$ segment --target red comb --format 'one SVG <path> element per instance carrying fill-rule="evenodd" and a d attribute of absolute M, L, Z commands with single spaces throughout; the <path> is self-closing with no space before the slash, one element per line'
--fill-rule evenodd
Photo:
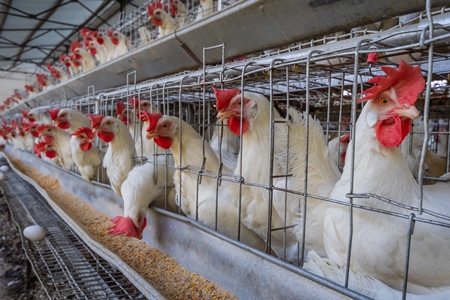
<path fill-rule="evenodd" d="M 21 112 L 24 118 L 25 117 L 26 118 L 28 116 L 29 110 L 22 110 Z"/>
<path fill-rule="evenodd" d="M 34 150 L 35 154 L 37 152 L 39 153 L 44 151 L 45 149 L 46 143 L 45 141 L 41 141 L 37 143 L 36 143 L 34 148 L 35 152 Z"/>
<path fill-rule="evenodd" d="M 217 89 L 213 86 L 214 93 L 217 100 L 216 103 L 216 109 L 219 110 L 219 111 L 228 107 L 232 99 L 237 95 L 241 93 L 242 92 L 238 89 L 234 89 L 236 88 L 231 89 L 221 90 Z"/>
<path fill-rule="evenodd" d="M 174 0 L 171 0 L 170 3 L 170 13 L 172 16 L 176 16 L 178 13 L 178 6 L 173 4 Z"/>
<path fill-rule="evenodd" d="M 51 72 L 53 73 L 53 68 L 51 64 L 47 64 L 47 69 Z"/>
<path fill-rule="evenodd" d="M 112 30 L 107 30 L 107 34 L 110 38 L 113 34 L 115 32 Z"/>
<path fill-rule="evenodd" d="M 56 109 L 52 110 L 47 110 L 47 111 L 49 114 L 52 120 L 53 121 L 57 119 L 58 114 L 60 110 L 61 109 Z"/>
<path fill-rule="evenodd" d="M 119 116 L 120 113 L 121 115 L 122 113 L 126 107 L 124 106 L 122 102 L 118 101 L 116 104 L 116 112 Z"/>
<path fill-rule="evenodd" d="M 24 131 L 28 131 L 30 128 L 30 124 L 28 123 L 24 123 L 23 122 L 22 127 Z"/>
<path fill-rule="evenodd" d="M 109 234 L 120 235 L 124 235 L 140 239 L 142 238 L 141 235 L 140 229 L 135 226 L 133 221 L 131 218 L 127 217 L 119 216 L 114 217 L 116 218 L 111 219 L 111 222 L 115 224 L 109 228 Z"/>
<path fill-rule="evenodd" d="M 81 48 L 83 47 L 81 43 L 77 41 L 75 41 L 75 43 L 74 41 L 70 47 L 70 50 L 73 54 L 77 48 Z"/>
<path fill-rule="evenodd" d="M 79 129 L 70 135 L 73 136 L 77 136 L 82 133 L 85 133 L 88 138 L 93 139 L 95 136 L 91 128 L 87 127 L 80 127 L 82 128 L 77 128 Z"/>
<path fill-rule="evenodd" d="M 419 94 L 421 94 L 425 86 L 425 83 L 420 66 L 413 67 L 401 60 L 398 69 L 383 66 L 382 69 L 387 76 L 378 76 L 368 80 L 371 83 L 377 84 L 361 93 L 367 95 L 359 99 L 358 102 L 374 99 L 377 95 L 387 90 L 392 87 L 394 88 L 397 96 L 398 102 L 402 104 L 414 105 Z"/>
<path fill-rule="evenodd" d="M 86 28 L 82 28 L 81 30 L 81 34 L 84 38 L 85 37 L 89 35 L 94 36 L 95 34 L 95 32 L 90 30 Z"/>
<path fill-rule="evenodd" d="M 40 124 L 42 125 L 38 125 L 36 128 L 36 131 L 40 134 L 42 134 L 44 131 L 46 127 L 45 125 L 47 124 Z"/>
<path fill-rule="evenodd" d="M 139 107 L 140 100 L 139 97 L 135 96 L 132 97 L 131 96 L 129 102 L 133 109 Z"/>
<path fill-rule="evenodd" d="M 163 5 L 160 1 L 156 1 L 151 4 L 147 4 L 147 10 L 150 17 L 152 17 L 154 14 L 154 10 L 159 8 L 162 9 L 163 9 Z"/>
<path fill-rule="evenodd" d="M 149 113 L 144 111 L 147 119 L 144 121 L 148 121 L 149 122 L 149 126 L 147 127 L 146 131 L 149 132 L 153 131 L 156 127 L 158 121 L 162 116 L 161 114 L 157 113 Z"/>
<path fill-rule="evenodd" d="M 350 133 L 346 133 L 346 134 L 340 137 L 340 142 L 348 142 L 350 139 Z"/>
<path fill-rule="evenodd" d="M 94 129 L 99 127 L 101 123 L 101 122 L 105 116 L 98 114 L 86 114 L 90 119 L 92 126 Z"/>

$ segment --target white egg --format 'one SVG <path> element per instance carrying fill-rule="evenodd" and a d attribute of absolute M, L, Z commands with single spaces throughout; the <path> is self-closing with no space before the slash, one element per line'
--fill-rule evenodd
<path fill-rule="evenodd" d="M 32 225 L 27 227 L 23 230 L 23 232 L 24 236 L 30 240 L 33 241 L 35 241 L 43 239 L 46 235 L 45 229 L 38 225 Z"/>
<path fill-rule="evenodd" d="M 6 177 L 4 173 L 0 172 L 0 181 L 4 181 L 2 180 L 6 179 Z"/>
<path fill-rule="evenodd" d="M 1 165 L 3 166 L 0 166 L 0 171 L 5 172 L 7 172 L 9 170 L 9 166 L 5 165 Z"/>

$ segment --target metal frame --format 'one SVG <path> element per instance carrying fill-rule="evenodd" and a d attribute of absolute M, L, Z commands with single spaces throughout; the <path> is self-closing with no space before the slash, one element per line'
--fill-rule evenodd
<path fill-rule="evenodd" d="M 431 14 L 430 1 L 427 1 L 426 16 L 419 16 L 419 27 L 399 27 L 388 33 L 354 37 L 354 31 L 344 40 L 337 39 L 330 47 L 328 38 L 300 44 L 283 51 L 238 62 L 208 66 L 204 65 L 202 70 L 177 74 L 131 85 L 95 92 L 96 101 L 92 99 L 92 95 L 75 98 L 65 103 L 51 103 L 49 107 L 70 107 L 79 106 L 83 110 L 92 111 L 93 104 L 100 103 L 98 112 L 113 116 L 116 101 L 127 101 L 129 97 L 136 95 L 155 104 L 159 112 L 177 116 L 193 125 L 202 135 L 205 143 L 211 138 L 208 128 L 216 126 L 215 111 L 213 107 L 215 100 L 210 89 L 212 85 L 229 88 L 234 87 L 266 95 L 271 104 L 283 113 L 291 106 L 310 114 L 314 112 L 325 128 L 327 140 L 331 138 L 333 133 L 339 136 L 348 130 L 339 126 L 350 126 L 351 135 L 355 136 L 355 122 L 362 106 L 355 102 L 368 79 L 381 73 L 380 65 L 394 65 L 400 51 L 410 55 L 413 64 L 423 64 L 427 79 L 427 88 L 424 94 L 424 132 L 414 133 L 423 135 L 426 142 L 423 146 L 418 176 L 418 181 L 422 198 L 423 194 L 424 164 L 425 151 L 436 149 L 428 143 L 429 134 L 449 136 L 449 128 L 444 132 L 428 130 L 428 120 L 435 109 L 437 116 L 444 108 L 436 106 L 441 102 L 450 100 L 450 86 L 447 80 L 446 86 L 432 86 L 432 80 L 443 80 L 443 75 L 450 70 L 450 53 L 438 51 L 439 47 L 447 45 L 450 40 L 449 8 Z M 308 199 L 315 199 L 348 207 L 350 220 L 356 210 L 366 210 L 407 220 L 405 230 L 410 245 L 415 222 L 450 228 L 450 217 L 422 208 L 422 201 L 413 207 L 370 193 L 353 193 L 354 173 L 347 195 L 349 202 L 308 194 L 306 179 L 304 191 L 295 191 L 274 186 L 274 179 L 281 175 L 270 173 L 265 184 L 244 181 L 241 169 L 238 174 L 225 174 L 204 169 L 204 165 L 197 166 L 185 165 L 175 167 L 166 163 L 163 167 L 180 169 L 198 176 L 198 186 L 203 176 L 243 186 L 251 186 L 269 191 L 270 196 L 275 190 L 300 197 L 299 211 L 306 212 Z M 391 209 L 384 210 L 353 203 L 354 198 L 370 198 L 389 203 Z M 277 230 L 289 231 L 293 224 L 285 224 L 284 228 L 272 228 L 270 221 L 272 206 L 269 200 L 267 253 L 271 247 L 270 235 Z M 366 64 L 365 57 L 375 49 L 382 54 L 378 66 Z M 270 117 L 271 125 L 271 138 L 270 156 L 273 161 L 274 126 L 278 122 L 271 113 Z M 351 233 L 348 242 L 347 266 L 351 265 L 352 237 Z M 405 275 L 409 271 L 410 246 L 405 250 Z M 298 256 L 300 269 L 305 257 L 305 249 L 300 245 Z M 343 287 L 348 287 L 349 270 L 348 266 Z M 403 287 L 403 297 L 406 297 L 407 275 Z M 344 120 L 345 112 L 352 117 L 350 122 Z M 450 158 L 448 146 L 447 151 L 447 172 Z M 307 236 L 307 228 L 303 225 L 303 236 Z M 355 142 L 349 145 L 355 154 Z M 148 159 L 148 163 L 158 164 L 156 160 Z M 354 166 L 354 155 L 351 161 L 352 171 Z M 97 180 L 102 181 L 105 177 L 99 175 Z M 350 221 L 350 233 L 354 226 Z M 396 208 L 400 208 L 404 211 L 399 213 Z M 245 151 L 241 141 L 241 151 Z M 308 161 L 308 152 L 304 160 Z M 8 119 L 15 118 L 9 114 Z M 421 53 L 416 57 L 411 55 Z M 159 155 L 172 155 L 168 153 Z"/>

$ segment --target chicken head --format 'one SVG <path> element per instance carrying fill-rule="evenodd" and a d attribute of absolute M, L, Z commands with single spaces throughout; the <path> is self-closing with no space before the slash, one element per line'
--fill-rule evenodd
<path fill-rule="evenodd" d="M 77 130 L 77 131 L 70 135 L 76 137 L 76 140 L 79 146 L 82 151 L 87 151 L 91 149 L 93 144 L 93 141 L 95 136 L 91 128 L 86 127 L 82 127 Z"/>
<path fill-rule="evenodd" d="M 217 116 L 220 121 L 226 120 L 230 131 L 236 135 L 241 135 L 241 123 L 242 125 L 242 133 L 244 133 L 248 130 L 251 120 L 255 117 L 257 110 L 257 106 L 256 102 L 246 97 L 242 97 L 242 93 L 239 89 L 219 90 L 213 87 L 217 102 L 216 103 L 216 107 L 219 111 Z M 242 109 L 242 115 L 240 114 Z"/>
<path fill-rule="evenodd" d="M 149 124 L 146 130 L 147 132 L 146 138 L 149 140 L 153 138 L 155 143 L 159 146 L 164 149 L 169 149 L 172 143 L 172 139 L 174 138 L 178 131 L 178 124 L 174 123 L 170 120 L 158 113 L 149 113 L 143 110 L 141 112 L 141 120 L 149 122 Z"/>
<path fill-rule="evenodd" d="M 359 98 L 358 102 L 364 101 L 368 101 L 369 109 L 366 119 L 368 127 L 376 127 L 376 136 L 381 145 L 388 147 L 398 147 L 411 130 L 411 120 L 419 117 L 419 110 L 414 106 L 418 96 L 423 90 L 425 86 L 425 81 L 419 66 L 415 67 L 410 66 L 403 61 L 401 61 L 398 69 L 387 67 L 381 67 L 388 76 L 377 76 L 368 81 L 377 85 L 362 92 L 367 96 Z"/>
<path fill-rule="evenodd" d="M 114 139 L 115 135 L 120 130 L 118 122 L 122 122 L 118 119 L 110 116 L 106 117 L 101 115 L 97 115 L 87 114 L 87 115 L 91 120 L 92 125 L 94 133 L 97 133 L 98 137 L 105 142 L 110 142 Z"/>
<path fill-rule="evenodd" d="M 114 224 L 108 229 L 110 234 L 119 235 L 124 235 L 140 239 L 142 239 L 142 233 L 147 224 L 147 220 L 142 212 L 139 212 L 135 222 L 131 217 L 117 216 L 110 221 Z"/>

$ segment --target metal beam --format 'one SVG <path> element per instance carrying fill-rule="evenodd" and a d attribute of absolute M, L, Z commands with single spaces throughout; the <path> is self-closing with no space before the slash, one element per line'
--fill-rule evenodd
<path fill-rule="evenodd" d="M 10 6 L 12 1 L 13 0 L 6 0 L 7 4 L 8 2 L 6 9 L 5 14 L 6 12 L 6 14 L 2 21 L 0 25 L 0 36 L 1 34 L 4 29 L 3 30 L 4 26 L 4 25 L 8 16 L 8 13 L 10 8 L 7 6 Z"/>
<path fill-rule="evenodd" d="M 30 72 L 18 70 L 6 70 L 2 68 L 0 68 L 0 71 L 12 73 L 30 74 L 31 75 L 35 74 L 34 72 Z M 5 78 L 4 76 L 3 78 Z"/>
<path fill-rule="evenodd" d="M 84 22 L 80 25 L 71 33 L 56 46 L 53 52 L 49 53 L 42 61 L 43 64 L 54 52 L 58 51 L 59 47 L 63 46 L 66 41 L 70 43 L 71 38 L 82 28 L 86 26 L 86 24 L 87 24 L 92 21 L 92 19 L 96 16 L 92 16 L 89 18 Z M 98 14 L 105 8 L 109 5 L 111 4 L 111 2 L 107 0 L 105 0 L 101 6 L 94 13 Z M 57 58 L 53 57 L 53 62 L 54 62 L 59 59 L 59 57 Z M 114 11 L 108 18 L 115 14 L 118 11 Z"/>
<path fill-rule="evenodd" d="M 54 14 L 55 10 L 53 10 L 49 12 L 43 17 L 46 19 L 43 19 L 37 24 L 36 29 L 42 27 L 42 25 L 49 21 L 48 19 Z M 26 41 L 29 42 L 30 40 L 36 32 L 36 30 L 32 30 L 28 36 L 27 35 Z M 22 47 L 18 54 L 20 59 L 20 57 L 24 51 L 24 48 Z M 15 61 L 10 69 L 14 68 L 16 65 Z M 59 5 L 61 4 L 63 0 L 59 0 L 57 5 Z M 37 17 L 36 18 L 37 20 Z"/>
<path fill-rule="evenodd" d="M 75 0 L 77 3 L 87 10 L 92 14 L 102 21 L 103 23 L 109 25 L 107 26 L 111 26 L 111 24 L 110 24 L 105 20 L 98 15 L 98 13 L 94 12 L 81 2 L 77 0 Z"/>
<path fill-rule="evenodd" d="M 35 30 L 38 31 L 58 31 L 73 30 L 73 28 L 41 28 L 37 29 L 33 28 L 19 28 L 21 29 L 13 28 L 2 28 L 4 29 L 0 29 L 0 33 L 2 31 L 8 32 L 12 32 L 29 31 Z"/>
<path fill-rule="evenodd" d="M 46 13 L 50 11 L 54 11 L 55 10 L 72 2 L 73 2 L 72 0 L 68 0 L 68 2 L 64 3 L 60 3 L 52 7 L 37 14 L 34 16 L 39 16 Z"/>
<path fill-rule="evenodd" d="M 33 15 L 21 15 L 13 13 L 10 13 L 0 12 L 0 14 L 4 14 L 8 15 L 22 18 L 31 19 L 39 21 L 43 21 L 45 22 L 57 24 L 67 26 L 74 27 L 78 26 L 73 24 L 62 22 L 56 21 L 43 19 L 43 18 L 34 17 Z"/>

